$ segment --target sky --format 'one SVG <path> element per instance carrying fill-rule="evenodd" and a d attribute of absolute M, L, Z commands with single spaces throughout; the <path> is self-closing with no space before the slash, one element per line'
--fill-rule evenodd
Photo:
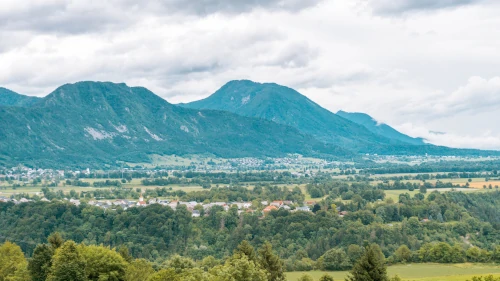
<path fill-rule="evenodd" d="M 85 80 L 123 82 L 131 86 L 145 86 L 171 103 L 187 102 L 207 97 L 231 79 L 248 79 L 259 82 L 275 82 L 295 89 L 331 111 L 363 112 L 411 136 L 424 138 L 433 144 L 464 148 L 500 149 L 500 85 L 500 1 L 492 0 L 203 0 L 196 1 L 170 0 L 110 0 L 106 1 L 84 0 L 24 0 L 21 6 L 17 0 L 1 0 L 0 8 L 0 86 L 25 95 L 45 96 L 61 85 Z"/>

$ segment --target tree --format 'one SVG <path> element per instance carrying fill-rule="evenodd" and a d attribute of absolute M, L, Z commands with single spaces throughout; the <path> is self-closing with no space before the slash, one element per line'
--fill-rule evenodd
<path fill-rule="evenodd" d="M 425 185 L 421 185 L 419 189 L 419 192 L 423 194 L 427 193 L 427 187 Z"/>
<path fill-rule="evenodd" d="M 78 246 L 79 253 L 86 262 L 86 266 L 85 270 L 88 280 L 103 280 L 114 281 L 123 280 L 125 274 L 125 270 L 127 265 L 126 262 L 120 254 L 115 251 L 105 247 L 92 245 L 88 246 L 82 244 Z"/>
<path fill-rule="evenodd" d="M 322 277 L 320 277 L 319 281 L 334 281 L 334 278 L 331 276 L 327 274 L 323 275 Z"/>
<path fill-rule="evenodd" d="M 346 280 L 351 281 L 388 281 L 389 279 L 387 275 L 387 269 L 384 263 L 383 256 L 379 246 L 374 244 L 367 247 L 364 254 L 360 259 L 354 266 L 352 270 Z"/>
<path fill-rule="evenodd" d="M 354 244 L 350 244 L 347 250 L 347 254 L 351 262 L 351 263 L 355 263 L 361 257 L 363 253 L 363 248 L 358 245 Z"/>
<path fill-rule="evenodd" d="M 133 259 L 134 258 L 130 255 L 128 247 L 124 245 L 121 245 L 118 250 L 118 252 L 122 257 L 124 260 L 130 263 Z"/>
<path fill-rule="evenodd" d="M 267 271 L 268 275 L 268 281 L 285 281 L 286 279 L 283 268 L 283 263 L 277 255 L 272 252 L 272 246 L 269 242 L 265 242 L 259 250 L 259 263 L 262 268 Z"/>
<path fill-rule="evenodd" d="M 238 246 L 236 250 L 235 249 L 235 254 L 247 255 L 245 256 L 247 256 L 249 260 L 256 262 L 257 262 L 257 256 L 254 249 L 247 240 L 243 240 Z"/>
<path fill-rule="evenodd" d="M 65 281 L 69 280 L 76 281 L 86 281 L 87 279 L 85 272 L 86 265 L 85 261 L 78 251 L 76 243 L 72 241 L 67 241 L 57 250 L 53 258 L 53 262 L 50 274 L 47 280 L 50 281 Z"/>
<path fill-rule="evenodd" d="M 147 279 L 145 280 L 150 281 L 167 281 L 165 280 L 172 281 L 180 281 L 181 279 L 179 275 L 174 271 L 176 270 L 169 268 L 171 269 L 163 269 L 152 275 Z"/>
<path fill-rule="evenodd" d="M 194 268 L 195 265 L 193 260 L 189 258 L 183 257 L 179 255 L 174 255 L 173 257 L 168 260 L 166 264 L 168 268 L 170 268 L 174 269 L 176 273 L 180 273 L 188 269 Z"/>
<path fill-rule="evenodd" d="M 405 263 L 409 261 L 410 261 L 412 254 L 411 250 L 405 245 L 402 245 L 395 251 L 394 256 L 396 261 Z"/>
<path fill-rule="evenodd" d="M 144 259 L 137 259 L 130 262 L 125 270 L 125 272 L 124 281 L 142 281 L 146 280 L 152 275 L 156 272 L 155 271 L 152 266 L 151 263 Z"/>
<path fill-rule="evenodd" d="M 328 270 L 342 270 L 347 269 L 351 267 L 351 264 L 349 259 L 347 255 L 343 249 L 330 249 L 322 256 L 323 260 L 323 269 Z"/>
<path fill-rule="evenodd" d="M 214 275 L 216 281 L 236 281 L 234 280 L 243 281 L 266 281 L 268 280 L 266 271 L 260 268 L 261 267 L 252 261 L 250 261 L 246 255 L 235 254 L 231 258 L 227 260 L 224 266 L 218 266 L 212 269 L 210 273 Z"/>
<path fill-rule="evenodd" d="M 46 244 L 37 245 L 29 262 L 28 267 L 29 273 L 33 280 L 46 280 L 48 275 L 49 275 L 50 269 L 52 265 L 52 257 L 54 253 L 54 249 L 50 246 Z"/>
<path fill-rule="evenodd" d="M 298 280 L 299 281 L 314 281 L 314 279 L 310 276 L 306 274 L 302 275 Z"/>
<path fill-rule="evenodd" d="M 47 238 L 49 243 L 53 248 L 53 249 L 57 249 L 63 245 L 64 241 L 64 240 L 59 232 L 54 232 Z"/>
<path fill-rule="evenodd" d="M 21 248 L 17 245 L 7 241 L 2 245 L 0 247 L 0 281 L 12 280 L 12 278 L 18 277 L 22 277 L 20 275 L 25 268 L 27 263 Z"/>

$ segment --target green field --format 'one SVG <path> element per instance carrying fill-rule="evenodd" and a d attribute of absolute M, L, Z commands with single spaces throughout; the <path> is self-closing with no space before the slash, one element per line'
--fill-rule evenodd
<path fill-rule="evenodd" d="M 488 264 L 457 264 L 453 265 L 435 264 L 410 264 L 406 265 L 401 265 L 391 266 L 387 269 L 390 277 L 397 275 L 404 280 L 429 281 L 464 281 L 473 277 L 471 276 L 490 275 L 500 276 L 500 266 Z M 344 280 L 348 273 L 347 271 L 333 272 L 312 271 L 310 272 L 291 272 L 286 274 L 289 281 L 297 281 L 302 275 L 307 274 L 314 278 L 314 280 L 319 280 L 320 277 L 326 273 L 334 277 L 335 280 Z"/>

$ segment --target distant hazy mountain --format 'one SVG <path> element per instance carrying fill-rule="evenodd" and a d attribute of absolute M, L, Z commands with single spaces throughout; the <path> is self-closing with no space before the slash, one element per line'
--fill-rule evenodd
<path fill-rule="evenodd" d="M 0 87 L 0 106 L 9 106 L 28 107 L 34 104 L 40 100 L 40 98 L 36 97 L 27 96 L 19 94 L 5 88 Z"/>
<path fill-rule="evenodd" d="M 342 111 L 338 111 L 336 114 L 346 119 L 361 125 L 363 126 L 373 133 L 388 138 L 401 141 L 402 142 L 414 145 L 426 145 L 422 138 L 413 138 L 401 133 L 388 125 L 387 124 L 379 123 L 369 115 L 362 113 L 350 113 Z"/>
<path fill-rule="evenodd" d="M 257 83 L 246 80 L 232 81 L 226 84 L 208 98 L 182 105 L 189 108 L 223 110 L 251 117 L 257 117 L 294 127 L 304 133 L 312 135 L 322 141 L 339 145 L 346 148 L 362 151 L 373 145 L 398 144 L 403 144 L 402 142 L 389 139 L 371 132 L 363 126 L 345 119 L 325 109 L 291 88 L 272 83 Z"/>
<path fill-rule="evenodd" d="M 352 156 L 351 152 L 318 141 L 310 136 L 303 134 L 291 127 L 256 118 L 243 117 L 229 112 L 205 110 L 194 110 L 172 105 L 143 87 L 129 87 L 124 84 L 93 82 L 80 82 L 62 86 L 29 108 L 6 106 L 0 106 L 0 120 L 8 120 L 8 122 L 0 122 L 0 162 L 12 163 L 25 161 L 61 163 L 111 163 L 117 160 L 134 161 L 148 161 L 148 154 L 193 154 L 210 153 L 221 157 L 282 156 L 288 153 L 298 153 L 306 155 Z"/>

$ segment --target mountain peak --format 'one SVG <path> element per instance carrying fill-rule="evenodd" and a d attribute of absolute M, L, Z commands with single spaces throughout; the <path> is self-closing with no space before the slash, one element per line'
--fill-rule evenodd
<path fill-rule="evenodd" d="M 56 106 L 73 105 L 77 104 L 81 106 L 94 106 L 96 105 L 103 106 L 107 104 L 111 107 L 118 107 L 122 104 L 130 104 L 135 105 L 147 103 L 147 104 L 170 105 L 167 101 L 145 88 L 141 87 L 131 87 L 124 83 L 103 82 L 89 81 L 64 84 L 45 97 L 43 106 Z"/>

